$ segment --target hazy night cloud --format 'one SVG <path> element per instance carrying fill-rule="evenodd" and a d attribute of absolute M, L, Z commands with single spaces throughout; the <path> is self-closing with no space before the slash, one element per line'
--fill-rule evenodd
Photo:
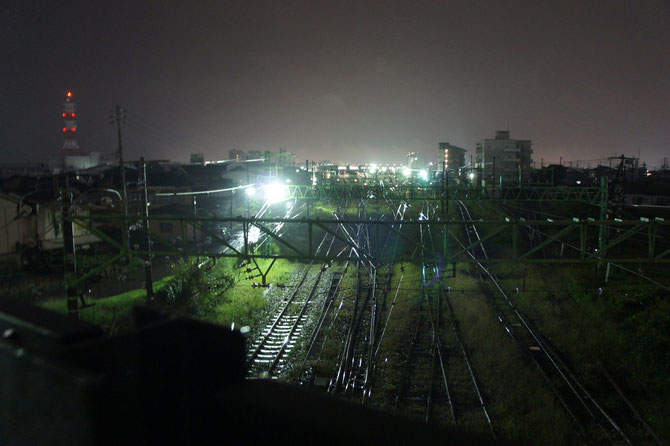
<path fill-rule="evenodd" d="M 346 108 L 346 104 L 343 98 L 339 95 L 335 93 L 332 92 L 324 94 L 321 98 L 322 102 L 331 110 L 344 111 Z"/>
<path fill-rule="evenodd" d="M 231 148 L 289 149 L 301 158 L 370 161 L 384 157 L 400 163 L 408 151 L 421 151 L 430 160 L 439 141 L 447 141 L 473 151 L 476 140 L 493 136 L 496 129 L 508 128 L 514 137 L 533 139 L 536 159 L 604 158 L 616 152 L 636 153 L 638 145 L 649 162 L 659 164 L 670 144 L 670 17 L 668 4 L 661 1 L 513 2 L 363 2 L 263 1 L 195 2 L 186 7 L 181 2 L 76 1 L 67 8 L 55 7 L 52 2 L 10 0 L 0 21 L 0 87 L 6 105 L 0 113 L 0 159 L 45 159 L 62 145 L 60 110 L 65 89 L 74 89 L 80 113 L 81 147 L 113 152 L 115 134 L 100 126 L 112 104 L 121 103 L 138 122 L 126 127 L 130 155 L 187 160 L 191 149 L 202 151 L 210 158 L 224 158 Z"/>

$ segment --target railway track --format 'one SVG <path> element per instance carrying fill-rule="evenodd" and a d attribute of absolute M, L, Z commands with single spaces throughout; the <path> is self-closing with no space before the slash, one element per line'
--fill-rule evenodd
<path fill-rule="evenodd" d="M 377 269 L 375 265 L 354 249 L 351 250 L 361 259 L 355 262 L 356 272 L 356 290 L 352 301 L 353 308 L 347 324 L 347 328 L 338 363 L 337 369 L 328 386 L 328 391 L 333 394 L 342 392 L 353 393 L 364 390 L 367 382 L 372 341 L 372 336 L 376 322 L 367 318 L 375 315 L 374 311 L 376 299 L 376 285 Z M 371 246 L 369 238 L 368 226 L 361 224 L 356 227 L 355 238 L 355 244 L 359 246 L 366 252 L 371 252 Z M 360 206 L 358 218 L 363 219 L 367 218 L 364 206 Z"/>
<path fill-rule="evenodd" d="M 307 346 L 307 351 L 302 363 L 315 352 L 318 351 L 317 344 L 322 342 L 320 332 L 331 311 L 333 301 L 337 295 L 342 278 L 348 266 L 348 261 L 343 271 L 334 271 L 330 268 L 332 262 L 317 266 L 312 261 L 302 272 L 291 287 L 293 289 L 270 321 L 251 345 L 248 352 L 248 378 L 260 377 L 276 379 L 285 371 L 290 355 L 300 340 L 306 336 L 306 329 L 312 326 L 311 320 L 317 315 Z M 316 255 L 324 249 L 327 254 L 333 249 L 337 232 L 342 232 L 345 237 L 350 237 L 344 219 L 341 224 L 337 225 L 333 233 L 325 233 L 316 250 Z M 316 308 L 315 302 L 325 295 L 321 309 Z M 343 248 L 338 255 L 344 253 Z"/>
<path fill-rule="evenodd" d="M 373 249 L 385 249 L 392 234 L 387 234 L 387 241 L 382 245 L 378 239 L 375 246 L 371 242 L 367 224 L 349 224 L 345 215 L 336 212 L 335 216 L 340 222 L 341 233 L 350 241 L 346 251 L 359 259 L 346 262 L 343 270 L 333 273 L 320 316 L 314 326 L 301 369 L 302 373 L 298 381 L 301 385 L 321 387 L 334 394 L 340 394 L 348 398 L 361 398 L 362 402 L 370 394 L 371 378 L 373 373 L 375 350 L 382 332 L 382 321 L 380 316 L 386 305 L 386 299 L 391 280 L 391 273 L 378 275 L 378 268 L 372 261 Z M 325 382 L 324 370 L 315 370 L 313 364 L 323 364 L 324 346 L 328 346 L 328 357 L 335 362 L 335 369 Z M 355 276 L 354 287 L 341 292 L 340 286 L 348 270 L 351 283 L 352 269 Z M 364 199 L 359 204 L 358 220 L 367 219 Z M 393 213 L 395 220 L 402 216 L 406 206 Z M 332 358 L 335 344 L 338 353 Z"/>
<path fill-rule="evenodd" d="M 581 390 L 590 398 L 595 398 L 601 407 L 595 407 L 607 412 L 610 419 L 619 427 L 620 431 L 615 429 L 616 435 L 612 436 L 606 432 L 607 437 L 612 439 L 612 443 L 631 444 L 665 444 L 658 436 L 630 401 L 602 363 L 596 359 L 597 368 L 589 374 L 589 392 L 585 389 Z M 565 368 L 572 379 L 577 379 L 567 363 L 547 339 L 540 338 L 544 348 L 555 357 L 560 367 Z M 527 226 L 528 233 L 536 233 L 538 237 L 548 237 L 537 227 Z M 559 303 L 556 299 L 552 290 L 547 290 L 547 296 L 559 307 Z M 517 218 L 518 216 L 511 208 L 505 207 L 506 212 L 508 217 Z M 566 241 L 562 243 L 566 248 L 580 251 L 578 247 Z M 516 309 L 513 297 L 508 294 L 507 298 L 510 306 Z M 527 322 L 537 334 L 539 331 L 527 317 Z M 581 389 L 581 384 L 577 383 L 577 387 Z"/>
<path fill-rule="evenodd" d="M 313 261 L 303 269 L 297 282 L 283 304 L 276 313 L 271 322 L 266 325 L 261 334 L 250 346 L 247 359 L 248 365 L 248 378 L 254 378 L 258 377 L 275 379 L 281 374 L 290 354 L 303 334 L 321 283 L 321 279 L 329 269 L 326 265 L 315 266 Z M 330 252 L 335 237 L 325 234 L 315 252 L 320 252 L 328 242 L 326 252 Z"/>
<path fill-rule="evenodd" d="M 601 398 L 586 386 L 568 365 L 561 355 L 540 333 L 530 320 L 522 315 L 514 303 L 512 296 L 505 292 L 494 272 L 477 261 L 478 273 L 482 290 L 489 301 L 499 321 L 507 333 L 515 342 L 528 362 L 536 367 L 553 393 L 575 424 L 585 442 L 589 444 L 662 444 L 658 438 L 638 415 L 635 426 L 630 422 L 637 417 L 628 417 L 615 419 L 614 415 L 632 411 L 636 412 L 619 391 L 620 398 L 612 398 L 613 392 Z M 468 245 L 480 239 L 479 234 L 474 224 L 465 226 Z M 487 259 L 485 247 L 480 244 L 467 253 L 474 259 Z M 469 210 L 462 202 L 456 201 L 459 211 L 463 220 L 472 220 Z M 621 420 L 626 420 L 626 430 Z"/>
<path fill-rule="evenodd" d="M 477 431 L 488 431 L 495 440 L 496 435 L 465 346 L 459 333 L 460 329 L 447 295 L 439 279 L 441 273 L 436 264 L 424 261 L 422 265 L 422 291 L 419 299 L 411 336 L 408 346 L 402 380 L 395 401 L 395 409 L 420 418 L 427 422 L 434 421 L 449 424 L 464 430 Z M 429 227 L 420 233 L 422 246 L 433 248 L 433 238 Z M 431 212 L 426 206 L 422 216 L 428 220 Z"/>

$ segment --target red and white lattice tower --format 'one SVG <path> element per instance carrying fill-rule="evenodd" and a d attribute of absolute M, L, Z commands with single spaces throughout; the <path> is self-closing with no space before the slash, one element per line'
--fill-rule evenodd
<path fill-rule="evenodd" d="M 72 92 L 68 91 L 66 95 L 62 116 L 64 121 L 63 131 L 65 139 L 64 144 L 62 149 L 63 155 L 80 155 L 80 149 L 76 140 L 77 124 L 75 104 L 72 100 Z"/>

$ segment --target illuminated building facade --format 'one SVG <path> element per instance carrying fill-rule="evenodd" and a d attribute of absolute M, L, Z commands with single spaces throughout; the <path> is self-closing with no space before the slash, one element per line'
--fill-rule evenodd
<path fill-rule="evenodd" d="M 443 142 L 438 145 L 439 154 L 441 158 L 439 162 L 444 170 L 451 171 L 458 173 L 459 170 L 465 166 L 465 155 L 466 149 L 453 145 L 447 142 Z"/>

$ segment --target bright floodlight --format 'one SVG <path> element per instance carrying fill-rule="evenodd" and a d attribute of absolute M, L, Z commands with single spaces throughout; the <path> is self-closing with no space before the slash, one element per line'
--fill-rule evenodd
<path fill-rule="evenodd" d="M 275 183 L 264 186 L 265 198 L 269 204 L 277 203 L 285 200 L 289 198 L 288 188 L 284 185 Z"/>
<path fill-rule="evenodd" d="M 469 175 L 468 175 L 470 180 L 473 180 L 475 176 L 475 174 L 473 173 L 469 173 Z"/>
<path fill-rule="evenodd" d="M 425 170 L 421 170 L 419 174 L 420 178 L 425 181 L 426 180 L 428 179 L 428 172 Z"/>
<path fill-rule="evenodd" d="M 260 232 L 260 228 L 250 225 L 248 233 L 248 243 L 257 243 L 260 238 L 261 233 Z"/>
<path fill-rule="evenodd" d="M 245 190 L 247 196 L 249 197 L 253 197 L 256 193 L 256 189 L 253 187 L 247 187 Z"/>
<path fill-rule="evenodd" d="M 409 167 L 404 167 L 402 171 L 403 175 L 405 175 L 407 177 L 411 176 L 412 171 L 411 170 Z"/>

